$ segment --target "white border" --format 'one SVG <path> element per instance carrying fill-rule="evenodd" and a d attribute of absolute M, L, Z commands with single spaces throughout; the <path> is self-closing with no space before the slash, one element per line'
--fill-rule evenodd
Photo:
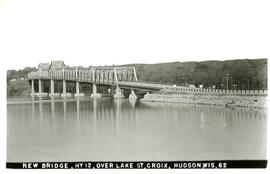
<path fill-rule="evenodd" d="M 74 170 L 5 170 L 6 152 L 6 70 L 12 68 L 22 68 L 27 65 L 36 67 L 39 62 L 46 62 L 57 59 L 63 59 L 67 64 L 83 65 L 90 60 L 92 65 L 135 63 L 151 63 L 194 60 L 220 60 L 240 58 L 270 58 L 270 34 L 269 20 L 270 12 L 269 8 L 270 4 L 268 0 L 203 0 L 176 1 L 170 0 L 147 0 L 127 1 L 122 0 L 110 1 L 103 0 L 97 1 L 64 1 L 54 0 L 40 1 L 0 0 L 0 78 L 1 82 L 0 89 L 0 110 L 2 114 L 0 117 L 1 153 L 0 163 L 1 173 L 75 173 Z M 54 28 L 59 32 L 66 27 L 68 20 L 75 22 L 87 22 L 72 19 L 73 15 L 68 15 L 69 11 L 85 12 L 87 5 L 94 6 L 91 10 L 98 15 L 88 24 L 83 26 L 94 28 L 98 22 L 111 22 L 105 19 L 111 16 L 113 21 L 110 28 L 104 24 L 99 30 L 80 30 L 74 26 L 67 31 L 74 31 L 70 37 L 70 42 L 83 41 L 78 43 L 75 51 L 70 51 L 74 45 L 69 45 L 69 40 L 64 40 L 65 36 L 59 39 L 64 39 L 63 46 L 59 46 L 59 50 L 55 47 L 50 47 L 55 41 L 46 40 L 47 36 L 41 37 L 40 41 L 35 37 L 43 35 L 45 31 L 53 35 L 51 28 L 57 25 L 60 29 Z M 166 173 L 170 172 L 183 173 L 209 172 L 214 173 L 226 172 L 235 173 L 243 172 L 248 173 L 265 173 L 270 171 L 264 170 L 230 170 L 181 170 L 86 170 L 82 169 L 75 172 L 86 173 L 92 172 L 97 173 Z M 30 28 L 35 27 L 42 29 L 35 25 L 47 20 L 53 20 L 51 25 L 45 25 L 40 34 Z M 101 34 L 92 35 L 88 33 L 98 32 L 105 28 L 108 33 L 102 38 L 95 37 Z M 92 38 L 93 42 L 89 44 L 87 40 L 76 39 L 75 35 L 79 33 L 81 37 Z M 57 17 L 62 14 L 67 15 L 60 19 L 66 20 L 62 25 L 57 23 Z M 31 9 L 47 12 L 43 15 L 36 10 L 37 15 L 29 13 Z M 130 26 L 133 20 L 137 22 L 130 28 L 122 24 L 123 20 Z M 134 36 L 134 32 L 127 32 L 133 27 L 139 34 Z M 38 22 L 33 24 L 27 19 L 32 17 Z M 121 27 L 127 27 L 126 30 L 117 30 Z M 268 146 L 267 156 L 269 160 L 269 147 Z M 105 9 L 105 13 L 97 13 Z M 109 42 L 103 44 L 100 40 Z M 117 16 L 121 20 L 115 20 Z M 96 49 L 91 50 L 91 46 Z M 177 21 L 178 17 L 182 19 Z M 146 31 L 148 35 L 144 35 Z"/>

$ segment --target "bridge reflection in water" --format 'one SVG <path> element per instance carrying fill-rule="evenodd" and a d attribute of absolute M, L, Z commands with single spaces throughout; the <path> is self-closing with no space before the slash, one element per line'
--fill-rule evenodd
<path fill-rule="evenodd" d="M 47 161 L 114 160 L 186 160 L 241 159 L 264 159 L 266 156 L 266 110 L 259 109 L 239 108 L 232 109 L 223 107 L 200 105 L 192 105 L 160 103 L 142 103 L 130 100 L 116 100 L 103 98 L 99 99 L 51 100 L 47 101 L 41 100 L 18 104 L 8 104 L 8 161 Z"/>

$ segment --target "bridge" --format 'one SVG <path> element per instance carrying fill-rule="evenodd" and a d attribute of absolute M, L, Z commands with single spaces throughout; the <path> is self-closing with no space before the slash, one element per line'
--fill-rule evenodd
<path fill-rule="evenodd" d="M 164 85 L 147 83 L 138 81 L 136 71 L 134 67 L 126 67 L 106 66 L 100 67 L 102 66 L 92 67 L 94 66 L 84 67 L 70 67 L 65 65 L 63 61 L 53 61 L 50 63 L 40 63 L 37 71 L 28 73 L 28 78 L 31 82 L 32 89 L 31 96 L 44 97 L 50 96 L 51 97 L 57 96 L 66 97 L 70 97 L 73 95 L 67 91 L 67 84 L 72 82 L 76 84 L 76 91 L 74 95 L 76 97 L 84 96 L 86 94 L 80 92 L 80 83 L 92 84 L 92 91 L 91 98 L 98 98 L 102 96 L 102 94 L 98 92 L 98 86 L 106 86 L 110 92 L 114 94 L 114 98 L 124 98 L 123 91 L 125 88 L 131 91 L 129 98 L 137 98 L 135 91 L 139 91 L 144 93 L 156 91 L 161 91 L 159 90 L 164 89 Z M 55 93 L 55 81 L 62 81 L 62 91 L 59 93 Z M 50 93 L 44 92 L 44 81 L 50 80 Z M 38 81 L 38 92 L 35 92 L 35 81 Z"/>
<path fill-rule="evenodd" d="M 260 90 L 252 90 L 254 91 L 246 90 L 237 90 L 215 89 L 197 88 L 180 86 L 172 85 L 158 84 L 139 81 L 137 77 L 136 71 L 134 67 L 108 66 L 100 66 L 78 67 L 70 67 L 65 65 L 63 61 L 53 61 L 50 63 L 40 63 L 37 71 L 31 72 L 28 75 L 28 79 L 31 83 L 32 90 L 31 95 L 33 97 L 58 97 L 70 97 L 74 96 L 76 97 L 85 96 L 85 93 L 80 93 L 80 85 L 83 84 L 92 85 L 87 88 L 91 89 L 91 98 L 98 98 L 107 93 L 113 95 L 114 98 L 124 98 L 124 94 L 125 90 L 128 90 L 129 98 L 137 98 L 136 93 L 147 94 L 154 92 L 159 92 L 186 93 L 197 94 L 195 93 L 204 94 L 215 93 L 234 94 L 232 93 L 249 95 L 250 94 L 266 94 L 268 91 Z M 67 83 L 75 83 L 76 91 L 72 93 L 67 91 Z M 44 91 L 44 82 L 50 81 L 49 93 Z M 61 82 L 61 91 L 55 92 L 55 82 Z M 106 90 L 101 91 L 99 87 L 105 87 Z M 36 84 L 39 87 L 36 90 Z"/>

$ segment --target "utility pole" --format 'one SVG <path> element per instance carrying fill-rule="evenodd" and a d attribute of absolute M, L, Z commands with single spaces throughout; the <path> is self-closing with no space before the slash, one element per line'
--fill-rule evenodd
<path fill-rule="evenodd" d="M 227 71 L 225 75 L 226 81 L 226 88 L 228 91 L 229 85 L 229 75 L 230 75 Z"/>
<path fill-rule="evenodd" d="M 247 83 L 248 87 L 248 90 L 250 90 L 250 80 L 248 78 L 248 85 Z"/>

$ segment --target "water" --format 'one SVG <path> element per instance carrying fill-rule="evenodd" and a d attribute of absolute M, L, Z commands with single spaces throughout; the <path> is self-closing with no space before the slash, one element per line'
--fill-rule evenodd
<path fill-rule="evenodd" d="M 266 159 L 266 129 L 267 115 L 266 110 L 260 109 L 236 108 L 235 109 L 222 107 L 202 105 L 194 105 L 166 103 L 142 103 L 126 99 L 122 100 L 115 100 L 107 98 L 100 99 L 72 99 L 64 101 L 62 99 L 45 101 L 17 100 L 8 101 L 7 108 L 7 162 L 46 161 L 107 161 L 152 160 L 156 161 L 161 160 L 219 160 Z"/>

